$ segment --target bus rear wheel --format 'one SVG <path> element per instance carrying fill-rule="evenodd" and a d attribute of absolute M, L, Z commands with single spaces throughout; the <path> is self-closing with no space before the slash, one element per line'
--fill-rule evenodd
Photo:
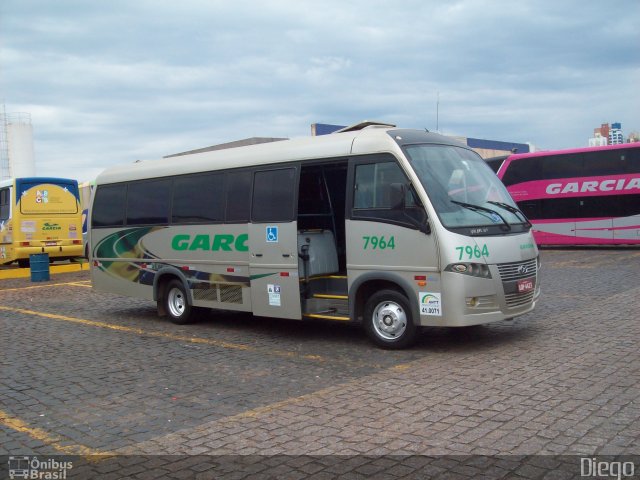
<path fill-rule="evenodd" d="M 190 322 L 191 312 L 192 308 L 188 300 L 188 295 L 181 281 L 173 279 L 166 286 L 163 300 L 165 310 L 169 316 L 172 323 L 182 325 Z"/>
<path fill-rule="evenodd" d="M 399 349 L 408 347 L 415 341 L 417 334 L 417 329 L 413 321 L 410 305 L 406 296 L 394 290 L 382 290 L 372 295 L 366 303 L 365 308 L 364 326 L 368 336 L 378 346 L 389 349 Z"/>

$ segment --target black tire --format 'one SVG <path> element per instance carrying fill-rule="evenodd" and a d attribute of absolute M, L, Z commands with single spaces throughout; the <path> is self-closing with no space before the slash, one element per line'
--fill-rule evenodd
<path fill-rule="evenodd" d="M 165 310 L 171 322 L 175 324 L 182 325 L 190 323 L 192 320 L 191 316 L 192 310 L 186 290 L 181 281 L 174 279 L 169 281 L 164 290 L 163 301 Z"/>
<path fill-rule="evenodd" d="M 21 268 L 28 268 L 30 267 L 30 263 L 29 259 L 19 259 L 18 262 L 18 266 Z"/>
<path fill-rule="evenodd" d="M 382 290 L 371 296 L 366 303 L 364 313 L 364 328 L 370 339 L 378 346 L 388 349 L 398 349 L 407 348 L 415 342 L 417 335 L 417 329 L 413 321 L 413 317 L 410 305 L 406 296 L 394 290 Z"/>

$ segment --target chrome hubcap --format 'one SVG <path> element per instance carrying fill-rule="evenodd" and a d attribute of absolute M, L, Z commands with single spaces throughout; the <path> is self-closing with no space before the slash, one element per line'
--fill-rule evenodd
<path fill-rule="evenodd" d="M 398 304 L 394 302 L 382 302 L 376 306 L 373 312 L 373 316 L 372 321 L 375 332 L 382 338 L 386 340 L 393 340 L 399 338 L 405 332 L 407 325 L 407 317 L 403 308 Z"/>
<path fill-rule="evenodd" d="M 182 316 L 184 312 L 186 304 L 186 300 L 183 293 L 180 289 L 176 288 L 172 288 L 168 294 L 168 308 L 172 316 L 177 318 Z"/>

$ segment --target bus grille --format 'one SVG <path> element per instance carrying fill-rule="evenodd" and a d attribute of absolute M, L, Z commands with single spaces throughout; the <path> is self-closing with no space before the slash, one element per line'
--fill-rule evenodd
<path fill-rule="evenodd" d="M 535 258 L 524 262 L 498 264 L 498 268 L 502 281 L 505 282 L 534 277 L 537 277 L 537 261 Z"/>
<path fill-rule="evenodd" d="M 193 289 L 193 298 L 196 300 L 201 300 L 215 302 L 222 302 L 238 304 L 242 304 L 242 287 L 238 285 L 214 284 L 209 285 L 200 285 Z"/>
<path fill-rule="evenodd" d="M 237 285 L 227 285 L 219 284 L 220 294 L 220 301 L 230 303 L 242 304 L 242 287 Z"/>
<path fill-rule="evenodd" d="M 526 293 L 517 293 L 505 294 L 505 299 L 508 306 L 512 308 L 525 305 L 531 303 L 533 300 L 534 294 L 533 290 Z"/>
<path fill-rule="evenodd" d="M 211 288 L 206 288 L 202 287 L 198 288 L 194 288 L 193 292 L 193 296 L 195 300 L 200 300 L 217 302 L 218 300 L 217 290 L 215 287 Z"/>
<path fill-rule="evenodd" d="M 535 283 L 537 283 L 537 259 L 527 260 L 529 261 L 502 264 L 498 264 L 498 268 L 503 285 L 506 303 L 509 308 L 515 308 L 530 304 L 533 300 L 535 293 Z M 518 293 L 518 280 L 531 279 L 534 281 L 534 289 L 526 292 Z"/>

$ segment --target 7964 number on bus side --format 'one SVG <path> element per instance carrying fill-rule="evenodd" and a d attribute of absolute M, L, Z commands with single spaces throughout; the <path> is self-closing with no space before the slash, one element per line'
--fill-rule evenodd
<path fill-rule="evenodd" d="M 463 260 L 464 257 L 470 260 L 477 257 L 477 259 L 490 256 L 489 255 L 488 245 L 484 244 L 481 249 L 478 245 L 472 247 L 468 245 L 463 247 L 455 247 L 459 254 L 458 260 Z"/>
<path fill-rule="evenodd" d="M 390 236 L 387 240 L 384 236 L 363 236 L 364 243 L 363 250 L 372 249 L 378 249 L 383 250 L 388 249 L 395 250 L 395 240 L 394 236 Z"/>

